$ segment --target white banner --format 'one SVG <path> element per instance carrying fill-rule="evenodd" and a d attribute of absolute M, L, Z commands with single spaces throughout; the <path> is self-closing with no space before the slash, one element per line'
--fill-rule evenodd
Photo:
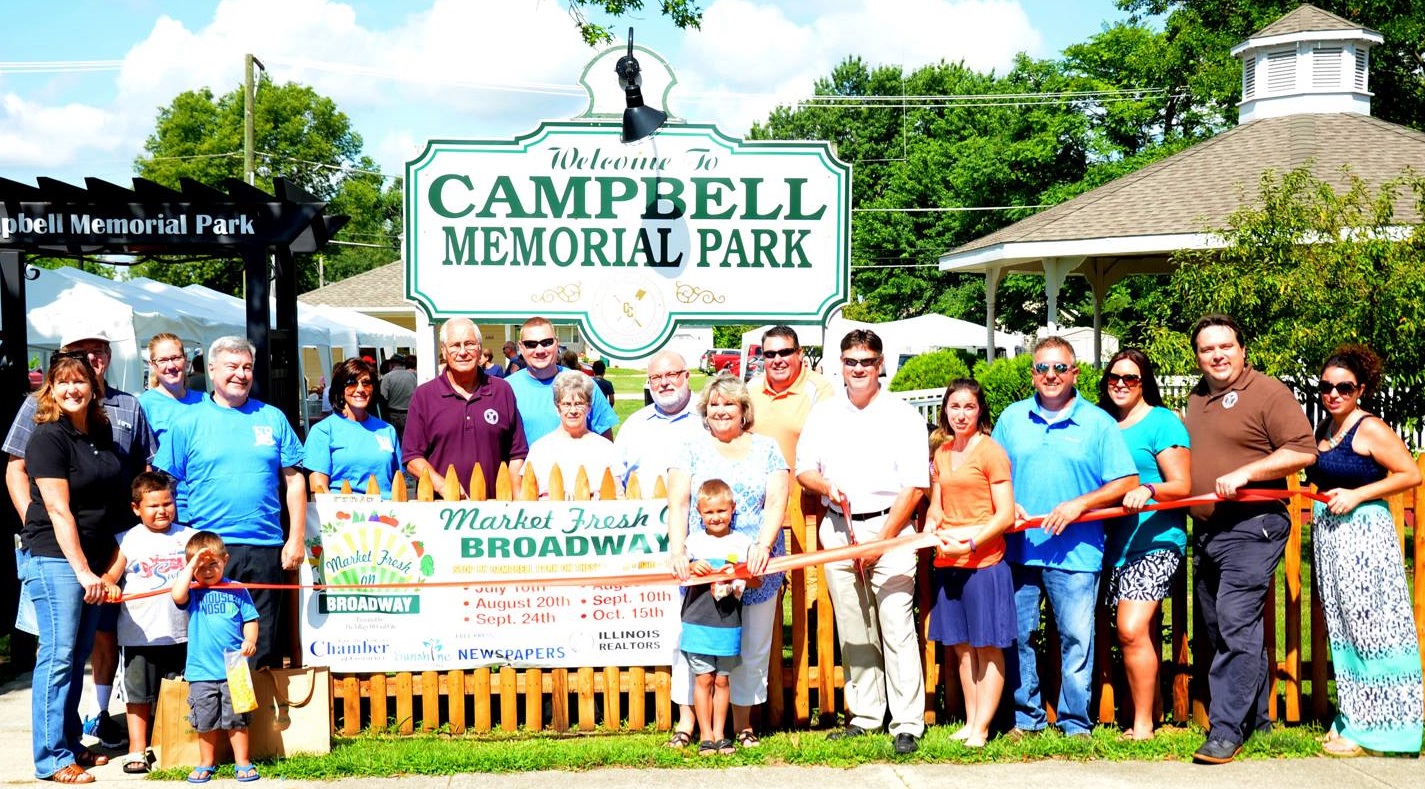
<path fill-rule="evenodd" d="M 361 496 L 320 495 L 308 506 L 306 560 L 300 570 L 302 586 L 329 585 L 337 588 L 301 590 L 303 663 L 345 672 L 445 670 L 493 665 L 527 667 L 666 666 L 676 648 L 681 600 L 677 585 L 607 586 L 541 585 L 539 579 L 595 578 L 666 571 L 668 558 L 664 503 L 655 499 L 575 502 L 393 502 Z M 484 581 L 500 585 L 463 585 Z"/>

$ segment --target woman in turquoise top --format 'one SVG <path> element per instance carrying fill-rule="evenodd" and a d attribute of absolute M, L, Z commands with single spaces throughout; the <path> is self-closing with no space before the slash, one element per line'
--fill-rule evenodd
<path fill-rule="evenodd" d="M 149 385 L 139 398 L 139 402 L 156 440 L 156 444 L 160 444 L 171 423 L 185 407 L 201 402 L 204 393 L 187 388 L 188 362 L 182 340 L 174 334 L 160 333 L 152 337 L 148 345 Z"/>
<path fill-rule="evenodd" d="M 1367 751 L 1420 754 L 1425 707 L 1418 636 L 1412 613 L 1404 559 L 1386 497 L 1421 485 L 1421 472 L 1404 443 L 1384 421 L 1368 412 L 1361 403 L 1378 392 L 1382 365 L 1375 353 L 1360 345 L 1339 347 L 1324 364 L 1317 390 L 1329 416 L 1317 427 L 1318 461 L 1307 469 L 1307 477 L 1329 501 L 1314 506 L 1312 539 L 1315 577 L 1329 638 L 1337 691 L 1337 713 L 1322 749 L 1330 756 L 1359 756 Z"/>
<path fill-rule="evenodd" d="M 303 465 L 309 472 L 309 485 L 314 490 L 339 490 L 343 481 L 349 482 L 354 493 L 366 492 L 370 476 L 376 477 L 382 498 L 390 498 L 392 480 L 399 471 L 400 446 L 395 427 L 369 414 L 375 400 L 374 389 L 376 377 L 374 365 L 359 358 L 352 358 L 339 363 L 333 368 L 329 398 L 333 414 L 311 427 L 304 446 Z"/>
<path fill-rule="evenodd" d="M 1123 507 L 1139 514 L 1107 521 L 1104 560 L 1111 572 L 1107 598 L 1117 606 L 1117 626 L 1134 712 L 1133 726 L 1123 733 L 1126 739 L 1141 740 L 1152 739 L 1155 724 L 1153 713 L 1160 658 L 1154 627 L 1162 600 L 1170 593 L 1172 581 L 1181 566 L 1186 544 L 1186 510 L 1140 511 L 1147 503 L 1172 501 L 1187 496 L 1190 489 L 1189 435 L 1178 416 L 1163 407 L 1151 360 L 1138 348 L 1126 348 L 1112 357 L 1100 382 L 1099 405 L 1117 420 L 1138 471 L 1141 484 L 1124 496 Z"/>

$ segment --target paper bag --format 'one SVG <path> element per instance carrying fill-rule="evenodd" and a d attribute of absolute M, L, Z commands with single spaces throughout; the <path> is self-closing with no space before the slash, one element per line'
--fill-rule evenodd
<path fill-rule="evenodd" d="M 158 700 L 155 706 L 152 743 L 155 753 L 157 766 L 163 769 L 195 766 L 200 763 L 198 737 L 189 720 L 189 685 L 186 681 L 164 678 L 161 683 Z M 216 747 L 216 763 L 232 762 L 231 749 L 226 736 L 221 736 Z"/>
<path fill-rule="evenodd" d="M 249 735 L 253 758 L 260 759 L 290 756 L 298 753 L 313 754 L 328 754 L 331 749 L 332 720 L 331 701 L 331 676 L 327 666 L 290 669 L 263 668 L 253 673 L 253 681 L 259 707 L 252 713 Z"/>

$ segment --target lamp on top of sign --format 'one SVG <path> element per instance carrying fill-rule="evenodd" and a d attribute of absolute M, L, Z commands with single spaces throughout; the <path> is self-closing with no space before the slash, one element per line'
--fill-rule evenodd
<path fill-rule="evenodd" d="M 645 357 L 665 345 L 679 322 L 700 324 L 821 323 L 848 299 L 850 247 L 850 167 L 836 158 L 827 142 L 747 141 L 729 136 L 710 124 L 691 123 L 670 113 L 666 99 L 677 81 L 664 58 L 632 41 L 609 49 L 592 59 L 580 80 L 589 95 L 588 109 L 572 121 L 547 121 L 513 140 L 434 140 L 406 167 L 406 295 L 434 319 L 462 316 L 484 321 L 518 323 L 533 315 L 579 323 L 592 344 L 613 358 Z"/>

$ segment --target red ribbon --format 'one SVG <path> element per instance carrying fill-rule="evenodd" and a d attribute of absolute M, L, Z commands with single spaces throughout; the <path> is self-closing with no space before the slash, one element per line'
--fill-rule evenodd
<path fill-rule="evenodd" d="M 493 587 L 514 585 L 553 586 L 615 585 L 620 586 L 662 585 L 678 583 L 677 575 L 664 570 L 632 574 L 576 577 L 518 578 L 411 583 L 317 584 L 312 585 L 237 583 L 216 585 L 209 588 L 278 590 L 311 589 L 319 591 L 351 589 L 370 590 Z M 897 537 L 844 546 L 771 558 L 763 574 L 785 572 L 837 561 L 874 559 L 890 551 L 908 549 L 917 550 L 938 545 L 940 541 L 933 532 L 911 532 Z M 1140 511 L 1162 511 L 1227 501 L 1242 503 L 1263 503 L 1282 500 L 1298 495 L 1323 503 L 1329 501 L 1325 495 L 1304 490 L 1262 489 L 1244 489 L 1235 498 L 1225 499 L 1213 493 L 1145 505 Z M 693 577 L 681 582 L 684 587 L 737 578 L 753 578 L 745 563 L 738 563 L 733 571 Z M 1136 514 L 1121 506 L 1085 511 L 1074 523 L 1107 519 Z M 1015 523 L 1006 533 L 1025 531 L 1040 526 L 1046 516 L 1040 515 Z M 109 602 L 137 600 L 169 593 L 169 587 L 127 595 Z"/>

